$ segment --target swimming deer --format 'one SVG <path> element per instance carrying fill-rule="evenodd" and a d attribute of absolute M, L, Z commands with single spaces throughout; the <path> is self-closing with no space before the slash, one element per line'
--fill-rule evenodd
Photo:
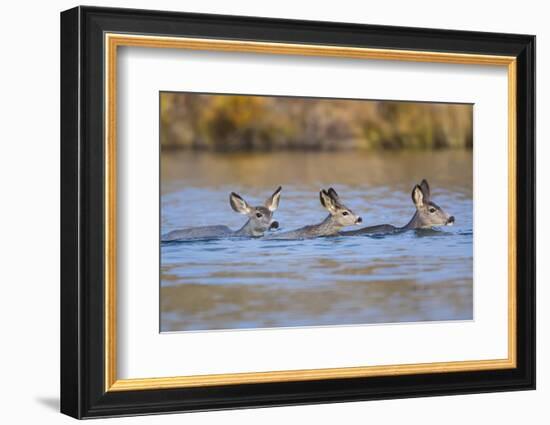
<path fill-rule="evenodd" d="M 305 226 L 298 229 L 269 236 L 268 239 L 305 239 L 328 236 L 338 235 L 338 232 L 344 227 L 361 223 L 362 219 L 354 213 L 342 203 L 338 195 L 334 189 L 330 188 L 328 191 L 320 190 L 320 201 L 323 207 L 327 209 L 329 214 L 321 223 Z"/>
<path fill-rule="evenodd" d="M 342 235 L 351 236 L 355 235 L 372 234 L 392 233 L 405 231 L 413 229 L 424 229 L 454 224 L 455 220 L 454 216 L 450 216 L 431 200 L 429 183 L 424 178 L 420 185 L 415 185 L 411 194 L 413 202 L 416 208 L 416 212 L 408 223 L 402 227 L 397 227 L 392 225 L 386 224 L 365 227 L 357 230 L 339 232 Z"/>
<path fill-rule="evenodd" d="M 268 230 L 279 228 L 279 223 L 273 220 L 273 214 L 279 205 L 282 187 L 278 187 L 278 189 L 265 201 L 264 206 L 251 206 L 239 195 L 233 192 L 231 193 L 229 198 L 232 209 L 236 212 L 247 216 L 248 220 L 240 229 L 235 231 L 224 225 L 217 225 L 186 228 L 172 231 L 162 237 L 163 242 L 221 238 L 226 237 L 260 237 Z"/>

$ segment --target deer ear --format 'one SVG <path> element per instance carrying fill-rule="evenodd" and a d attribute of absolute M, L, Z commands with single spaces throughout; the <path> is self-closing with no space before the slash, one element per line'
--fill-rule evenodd
<path fill-rule="evenodd" d="M 417 208 L 422 207 L 424 204 L 424 196 L 421 188 L 419 185 L 415 185 L 412 192 L 412 198 L 413 202 Z"/>
<path fill-rule="evenodd" d="M 248 204 L 242 197 L 237 194 L 233 192 L 232 192 L 230 196 L 230 204 L 234 211 L 235 211 L 241 214 L 248 214 L 251 210 L 250 206 Z"/>
<path fill-rule="evenodd" d="M 325 200 L 325 196 L 324 192 L 326 191 L 322 190 L 321 190 L 319 194 L 320 196 L 320 202 L 322 206 L 326 208 Z"/>
<path fill-rule="evenodd" d="M 339 199 L 339 196 L 335 190 L 331 187 L 328 191 L 327 193 L 336 201 L 340 200 Z"/>
<path fill-rule="evenodd" d="M 428 183 L 426 179 L 423 179 L 420 185 L 420 187 L 424 196 L 424 201 L 427 202 L 430 200 L 430 188 Z"/>
<path fill-rule="evenodd" d="M 335 202 L 333 198 L 324 190 L 320 190 L 320 201 L 323 206 L 324 207 L 333 215 L 336 211 Z"/>
<path fill-rule="evenodd" d="M 271 197 L 267 199 L 265 203 L 265 207 L 272 212 L 276 210 L 278 208 L 281 194 L 282 187 L 280 185 L 277 190 L 273 193 Z"/>

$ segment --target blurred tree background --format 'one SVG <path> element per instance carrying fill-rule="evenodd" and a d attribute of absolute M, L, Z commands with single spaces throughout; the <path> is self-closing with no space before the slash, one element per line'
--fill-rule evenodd
<path fill-rule="evenodd" d="M 224 152 L 245 151 L 300 150 L 403 149 L 468 149 L 472 147 L 473 129 L 473 105 L 412 102 L 351 100 L 239 95 L 216 95 L 162 92 L 161 97 L 161 149 L 186 149 Z"/>

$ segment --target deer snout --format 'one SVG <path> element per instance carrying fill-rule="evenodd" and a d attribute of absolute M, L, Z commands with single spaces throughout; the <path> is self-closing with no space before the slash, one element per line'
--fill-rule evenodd
<path fill-rule="evenodd" d="M 270 225 L 269 230 L 278 229 L 279 227 L 279 223 L 277 221 L 273 221 Z"/>
<path fill-rule="evenodd" d="M 360 217 L 358 217 L 355 222 L 355 224 L 359 224 L 362 223 L 362 218 Z"/>
<path fill-rule="evenodd" d="M 453 225 L 455 221 L 455 220 L 454 216 L 450 216 L 448 219 L 446 224 L 449 225 Z"/>

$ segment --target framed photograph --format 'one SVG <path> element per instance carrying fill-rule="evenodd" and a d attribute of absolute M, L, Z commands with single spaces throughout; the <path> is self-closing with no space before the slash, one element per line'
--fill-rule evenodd
<path fill-rule="evenodd" d="M 61 361 L 61 412 L 81 418 L 533 389 L 535 385 L 535 36 L 119 9 L 79 7 L 61 13 L 61 190 L 62 194 Z"/>

